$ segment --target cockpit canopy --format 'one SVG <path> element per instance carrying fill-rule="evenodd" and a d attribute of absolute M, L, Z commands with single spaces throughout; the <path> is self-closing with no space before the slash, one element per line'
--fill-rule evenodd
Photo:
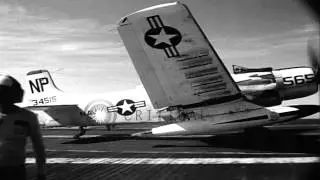
<path fill-rule="evenodd" d="M 248 73 L 253 72 L 270 72 L 274 69 L 272 67 L 260 68 L 249 68 L 236 65 L 233 65 L 233 73 L 236 74 Z"/>

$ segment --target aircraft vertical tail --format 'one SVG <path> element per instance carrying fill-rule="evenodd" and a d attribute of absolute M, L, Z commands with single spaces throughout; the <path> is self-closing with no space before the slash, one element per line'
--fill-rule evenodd
<path fill-rule="evenodd" d="M 27 86 L 26 90 L 27 98 L 29 102 L 33 106 L 35 106 L 56 105 L 58 102 L 59 98 L 63 93 L 55 84 L 48 70 L 35 70 L 27 73 L 26 82 Z"/>

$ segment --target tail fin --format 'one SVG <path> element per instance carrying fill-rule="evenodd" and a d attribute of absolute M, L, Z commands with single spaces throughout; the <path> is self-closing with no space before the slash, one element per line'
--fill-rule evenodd
<path fill-rule="evenodd" d="M 35 70 L 27 73 L 26 82 L 27 86 L 26 91 L 28 101 L 30 102 L 32 106 L 40 106 L 57 104 L 58 99 L 61 94 L 63 93 L 55 84 L 48 70 Z"/>
<path fill-rule="evenodd" d="M 186 106 L 198 104 L 214 104 L 236 99 L 241 98 L 241 92 L 224 65 L 216 52 L 204 34 L 189 10 L 186 5 L 179 3 L 167 3 L 140 10 L 121 19 L 118 25 L 118 29 L 119 33 L 144 86 L 155 108 L 162 108 L 168 106 Z"/>

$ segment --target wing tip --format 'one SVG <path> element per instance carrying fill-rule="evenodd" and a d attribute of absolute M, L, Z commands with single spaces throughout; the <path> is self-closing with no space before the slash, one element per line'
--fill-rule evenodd
<path fill-rule="evenodd" d="M 170 6 L 174 6 L 179 5 L 184 7 L 188 7 L 186 5 L 178 1 L 174 2 L 168 3 L 165 3 L 152 6 L 136 11 L 125 16 L 121 18 L 117 24 L 118 24 L 118 28 L 120 26 L 126 25 L 128 22 L 128 17 L 132 16 L 133 15 L 142 13 L 147 11 L 151 11 L 156 9 L 165 8 Z"/>

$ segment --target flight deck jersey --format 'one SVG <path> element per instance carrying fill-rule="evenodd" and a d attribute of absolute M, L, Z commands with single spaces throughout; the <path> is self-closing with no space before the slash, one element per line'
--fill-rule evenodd
<path fill-rule="evenodd" d="M 0 112 L 0 167 L 16 166 L 23 165 L 25 161 L 25 148 L 28 136 L 30 136 L 31 128 L 34 127 L 34 123 L 37 123 L 36 115 L 29 111 L 23 109 L 17 108 L 14 112 L 7 114 Z"/>

